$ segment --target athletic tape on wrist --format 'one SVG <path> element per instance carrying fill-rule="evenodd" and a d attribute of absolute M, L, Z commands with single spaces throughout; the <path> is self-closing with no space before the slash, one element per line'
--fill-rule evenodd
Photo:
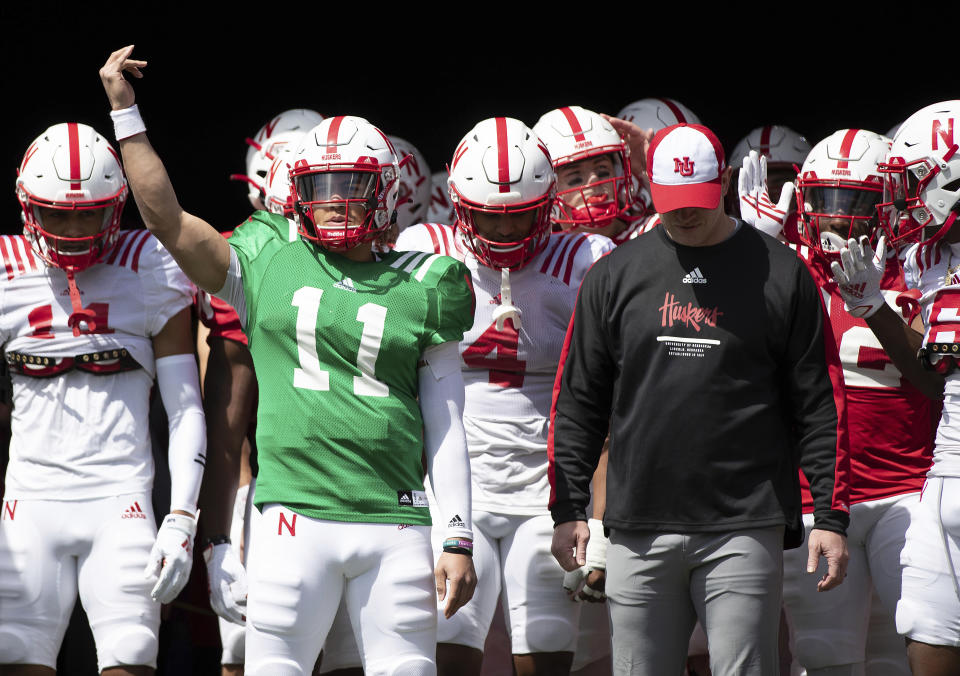
<path fill-rule="evenodd" d="M 117 141 L 125 139 L 146 131 L 146 128 L 138 109 L 138 106 L 135 104 L 128 108 L 120 110 L 111 110 L 110 115 L 114 124 L 115 137 Z"/>

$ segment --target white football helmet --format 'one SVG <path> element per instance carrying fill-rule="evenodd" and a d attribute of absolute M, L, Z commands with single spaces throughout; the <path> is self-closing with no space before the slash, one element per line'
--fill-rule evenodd
<path fill-rule="evenodd" d="M 680 123 L 695 124 L 701 124 L 700 119 L 687 107 L 674 99 L 664 98 L 645 98 L 629 104 L 618 113 L 615 117 L 632 122 L 644 130 L 652 128 L 654 132 L 669 126 Z"/>
<path fill-rule="evenodd" d="M 548 149 L 558 176 L 558 191 L 555 204 L 554 223 L 565 229 L 578 227 L 603 228 L 618 218 L 623 218 L 631 206 L 634 198 L 628 147 L 615 129 L 597 113 L 574 105 L 553 110 L 543 115 L 533 129 Z M 598 159 L 604 156 L 610 160 L 610 166 Z M 598 180 L 587 182 L 595 174 Z"/>
<path fill-rule="evenodd" d="M 458 219 L 457 223 L 467 246 L 482 264 L 497 269 L 519 269 L 529 262 L 547 243 L 551 231 L 550 216 L 556 190 L 555 176 L 549 153 L 533 131 L 520 121 L 512 118 L 497 117 L 485 120 L 477 124 L 458 144 L 450 166 L 449 189 Z M 476 223 L 475 214 L 524 214 L 532 212 L 532 223 L 528 234 L 516 241 L 499 241 L 482 237 Z"/>
<path fill-rule="evenodd" d="M 400 232 L 410 225 L 422 222 L 425 218 L 430 204 L 432 187 L 430 170 L 421 152 L 412 144 L 404 139 L 394 136 L 389 136 L 400 162 L 409 156 L 400 173 L 400 193 L 397 209 L 397 223 Z"/>
<path fill-rule="evenodd" d="M 118 155 L 107 141 L 91 127 L 78 123 L 62 123 L 50 127 L 29 146 L 20 165 L 16 182 L 16 191 L 24 222 L 24 232 L 38 255 L 50 265 L 74 272 L 88 268 L 102 258 L 116 242 L 119 233 L 122 210 L 128 193 L 126 180 Z M 44 228 L 42 209 L 70 212 L 102 211 L 102 225 L 96 235 L 80 237 L 56 236 Z"/>
<path fill-rule="evenodd" d="M 399 165 L 392 145 L 384 133 L 363 118 L 352 116 L 338 116 L 327 119 L 304 135 L 290 160 L 294 216 L 301 236 L 330 249 L 348 249 L 373 240 L 394 223 L 399 192 Z"/>
<path fill-rule="evenodd" d="M 293 218 L 293 204 L 291 194 L 290 171 L 292 167 L 291 159 L 295 150 L 305 134 L 301 131 L 293 131 L 274 135 L 274 151 L 275 157 L 264 179 L 264 187 L 263 202 L 266 210 L 289 218 Z"/>
<path fill-rule="evenodd" d="M 427 213 L 427 221 L 431 223 L 452 224 L 456 223 L 456 213 L 449 195 L 449 174 L 446 169 L 438 172 L 434 172 L 431 177 L 431 193 L 430 202 Z"/>
<path fill-rule="evenodd" d="M 892 242 L 900 242 L 910 239 L 932 242 L 939 239 L 952 227 L 960 209 L 960 154 L 957 149 L 960 138 L 960 100 L 951 100 L 930 105 L 913 114 L 902 124 L 893 141 L 886 161 L 878 169 L 885 176 L 883 201 L 880 205 L 880 219 Z"/>
<path fill-rule="evenodd" d="M 233 174 L 230 179 L 248 182 L 248 198 L 255 209 L 264 209 L 264 181 L 271 165 L 281 147 L 288 142 L 289 137 L 282 136 L 286 132 L 298 131 L 303 134 L 324 120 L 324 116 L 310 109 L 291 109 L 277 115 L 260 128 L 255 137 L 245 139 L 248 146 L 246 157 L 246 174 Z"/>
<path fill-rule="evenodd" d="M 737 143 L 729 158 L 731 166 L 738 167 L 751 150 L 755 150 L 759 155 L 767 157 L 767 168 L 789 168 L 796 171 L 807 157 L 811 150 L 811 145 L 804 136 L 786 126 L 778 125 L 766 125 L 754 129 Z"/>
<path fill-rule="evenodd" d="M 890 147 L 890 139 L 870 131 L 858 129 L 844 129 L 835 132 L 815 145 L 804 162 L 797 178 L 796 188 L 801 240 L 819 253 L 831 257 L 837 257 L 849 238 L 865 233 L 872 239 L 878 234 L 877 206 L 882 199 L 883 179 L 878 168 L 885 158 Z M 842 224 L 844 229 L 840 234 L 833 231 Z"/>

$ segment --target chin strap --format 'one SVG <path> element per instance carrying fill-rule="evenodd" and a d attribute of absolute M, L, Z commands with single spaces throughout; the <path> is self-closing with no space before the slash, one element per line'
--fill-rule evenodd
<path fill-rule="evenodd" d="M 74 337 L 77 337 L 84 333 L 96 331 L 95 313 L 92 309 L 83 309 L 79 290 L 75 282 L 74 271 L 69 269 L 65 271 L 67 276 L 68 286 L 73 312 L 68 319 L 68 325 L 72 328 Z"/>
<path fill-rule="evenodd" d="M 509 269 L 505 267 L 501 269 L 501 305 L 495 309 L 492 316 L 496 323 L 497 331 L 503 331 L 506 320 L 511 320 L 514 329 L 519 332 L 521 325 L 521 310 L 512 304 L 512 295 L 509 274 Z"/>

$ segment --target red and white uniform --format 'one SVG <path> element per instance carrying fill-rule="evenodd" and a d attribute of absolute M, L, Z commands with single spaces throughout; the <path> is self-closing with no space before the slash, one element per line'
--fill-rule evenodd
<path fill-rule="evenodd" d="M 42 664 L 52 668 L 78 592 L 90 621 L 101 668 L 126 664 L 155 665 L 160 606 L 149 598 L 151 583 L 143 574 L 157 531 L 151 504 L 153 467 L 148 426 L 149 396 L 156 370 L 152 339 L 174 315 L 190 305 L 195 289 L 155 238 L 146 231 L 123 232 L 103 261 L 75 274 L 84 308 L 94 312 L 94 323 L 76 336 L 67 321 L 73 311 L 65 272 L 38 259 L 23 236 L 0 236 L 0 339 L 8 360 L 17 360 L 12 370 L 14 400 L 10 454 L 0 531 L 0 663 Z M 24 364 L 43 377 L 21 374 L 17 365 Z M 48 374 L 74 360 L 74 367 Z"/>
<path fill-rule="evenodd" d="M 934 426 L 939 408 L 907 381 L 893 364 L 864 319 L 853 317 L 846 311 L 827 261 L 816 256 L 808 247 L 791 245 L 806 262 L 822 293 L 843 368 L 847 405 L 851 476 L 850 489 L 849 564 L 845 584 L 825 595 L 816 591 L 818 576 L 806 574 L 806 546 L 785 553 L 784 599 L 794 625 L 798 660 L 808 669 L 865 662 L 874 657 L 865 654 L 872 593 L 871 581 L 887 615 L 883 628 L 896 639 L 892 621 L 900 592 L 900 556 L 912 505 L 916 505 L 931 458 Z M 899 313 L 895 298 L 907 288 L 896 253 L 890 250 L 880 288 L 888 304 Z M 893 640 L 885 660 L 890 673 L 909 673 L 905 651 L 899 641 Z M 812 527 L 813 502 L 802 477 L 806 535 Z"/>
<path fill-rule="evenodd" d="M 955 370 L 946 377 L 942 414 L 936 433 L 932 467 L 927 474 L 920 501 L 912 510 L 910 524 L 900 561 L 902 565 L 902 595 L 897 607 L 896 621 L 898 632 L 914 640 L 934 645 L 960 646 L 960 421 L 960 371 Z M 960 245 L 941 242 L 926 246 L 912 245 L 904 254 L 907 287 L 921 291 L 920 306 L 925 326 L 929 327 L 940 289 L 960 286 Z"/>
<path fill-rule="evenodd" d="M 576 643 L 578 604 L 571 603 L 562 589 L 563 572 L 550 553 L 553 525 L 547 507 L 550 488 L 547 476 L 547 439 L 552 393 L 558 361 L 581 280 L 594 261 L 615 247 L 607 237 L 577 233 L 553 233 L 544 249 L 523 268 L 509 272 L 513 304 L 522 311 L 519 331 L 509 319 L 499 331 L 492 314 L 501 301 L 501 271 L 480 264 L 464 247 L 455 225 L 419 224 L 404 230 L 397 243 L 397 250 L 417 250 L 449 255 L 465 262 L 471 273 L 476 297 L 475 323 L 460 345 L 466 400 L 463 416 L 471 462 L 475 538 L 474 559 L 479 581 L 473 600 L 450 620 L 439 617 L 438 640 L 482 649 L 503 583 L 506 587 L 505 607 L 509 615 L 513 653 L 573 651 Z"/>
<path fill-rule="evenodd" d="M 189 306 L 195 289 L 159 242 L 146 231 L 125 231 L 103 262 L 75 274 L 84 307 L 96 311 L 95 331 L 75 336 L 66 323 L 72 312 L 65 271 L 43 264 L 23 236 L 0 236 L 0 253 L 5 267 L 0 271 L 0 341 L 6 353 L 61 359 L 125 349 L 142 368 L 103 376 L 74 368 L 52 378 L 28 377 L 13 370 L 14 398 L 10 460 L 6 478 L 6 499 L 40 499 L 77 500 L 152 490 L 153 467 L 148 428 L 149 395 L 155 373 L 152 339 L 176 313 Z"/>

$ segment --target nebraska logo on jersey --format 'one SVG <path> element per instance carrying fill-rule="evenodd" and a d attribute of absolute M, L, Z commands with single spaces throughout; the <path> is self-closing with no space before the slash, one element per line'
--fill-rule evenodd
<path fill-rule="evenodd" d="M 693 176 L 695 162 L 691 161 L 688 157 L 682 157 L 682 162 L 680 158 L 674 158 L 675 166 L 675 173 L 679 173 L 683 176 Z"/>
<path fill-rule="evenodd" d="M 126 519 L 136 518 L 141 519 L 146 519 L 146 516 L 140 506 L 138 502 L 134 502 L 133 504 L 122 513 L 121 518 Z"/>

